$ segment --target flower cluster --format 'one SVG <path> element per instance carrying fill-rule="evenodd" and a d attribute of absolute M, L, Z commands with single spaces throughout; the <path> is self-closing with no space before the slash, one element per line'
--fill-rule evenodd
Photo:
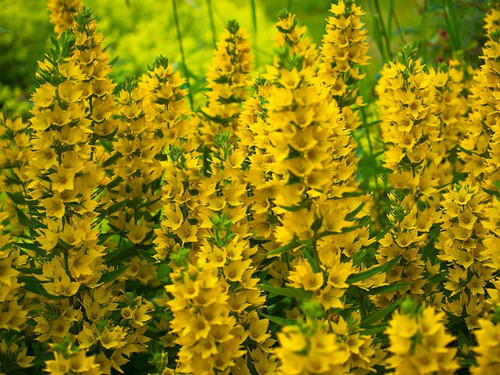
<path fill-rule="evenodd" d="M 395 369 L 395 374 L 413 373 L 418 374 L 454 374 L 455 370 L 459 367 L 455 359 L 456 349 L 447 346 L 455 338 L 447 332 L 443 324 L 444 316 L 443 312 L 436 313 L 433 308 L 424 306 L 418 307 L 412 302 L 408 300 L 403 303 L 402 311 L 394 313 L 387 331 L 390 342 L 389 350 L 391 354 L 388 360 L 389 367 Z"/>
<path fill-rule="evenodd" d="M 423 63 L 410 43 L 383 70 L 375 90 L 378 99 L 366 105 L 360 89 L 364 66 L 369 65 L 367 34 L 361 7 L 353 0 L 334 0 L 320 47 L 312 44 L 294 14 L 284 10 L 277 19 L 273 61 L 264 72 L 253 71 L 250 37 L 236 21 L 230 21 L 221 35 L 206 80 L 205 103 L 188 102 L 190 83 L 167 57 L 159 56 L 142 76 L 124 76 L 118 83 L 110 79 L 113 67 L 93 13 L 78 1 L 48 1 L 57 36 L 39 65 L 30 118 L 24 120 L 9 110 L 0 115 L 0 374 L 34 373 L 65 374 L 365 374 L 369 373 L 452 374 L 458 370 L 478 374 L 499 374 L 500 249 L 500 144 L 499 65 L 500 9 L 493 7 L 485 18 L 486 39 L 480 68 L 474 69 L 460 56 L 436 66 Z M 364 176 L 369 162 L 375 174 Z"/>

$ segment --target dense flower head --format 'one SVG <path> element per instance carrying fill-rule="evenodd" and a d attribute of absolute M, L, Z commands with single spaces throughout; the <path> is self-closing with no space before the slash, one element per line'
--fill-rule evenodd
<path fill-rule="evenodd" d="M 140 75 L 115 76 L 106 41 L 91 10 L 76 1 L 49 0 L 49 7 L 57 36 L 38 65 L 30 115 L 21 117 L 4 107 L 0 114 L 0 373 L 99 374 L 355 374 L 384 373 L 407 374 L 499 373 L 500 252 L 499 101 L 500 12 L 495 2 L 485 18 L 486 40 L 477 69 L 464 50 L 436 64 L 411 42 L 385 64 L 374 88 L 363 78 L 369 62 L 364 12 L 355 0 L 333 0 L 321 45 L 315 45 L 292 12 L 282 11 L 277 18 L 273 60 L 266 67 L 254 66 L 249 35 L 234 21 L 228 22 L 217 43 L 206 81 L 190 74 L 190 68 L 161 55 Z M 200 107 L 185 99 L 204 91 L 207 102 Z M 376 23 L 384 24 L 376 1 Z M 447 21 L 453 12 L 443 4 Z"/>
<path fill-rule="evenodd" d="M 168 149 L 171 146 L 180 141 L 183 143 L 195 124 L 189 121 L 190 112 L 186 106 L 185 98 L 187 91 L 185 88 L 185 79 L 180 76 L 179 72 L 175 71 L 172 63 L 167 58 L 160 56 L 154 62 L 152 68 L 141 79 L 139 86 L 139 90 L 144 90 L 144 109 L 146 116 L 145 122 L 154 124 L 155 128 L 158 133 L 157 141 L 161 143 L 159 147 Z M 189 143 L 193 142 L 191 138 Z"/>
<path fill-rule="evenodd" d="M 486 179 L 485 184 L 491 188 L 495 189 L 494 184 L 499 179 L 498 170 L 498 95 L 496 94 L 500 80 L 499 56 L 499 42 L 498 35 L 500 28 L 499 22 L 500 16 L 500 11 L 494 7 L 485 18 L 485 27 L 487 40 L 484 46 L 482 58 L 484 62 L 473 78 L 474 82 L 471 88 L 471 94 L 468 98 L 472 104 L 472 112 L 470 115 L 465 138 L 460 145 L 465 149 L 460 157 L 466 162 L 463 170 L 478 179 Z"/>
<path fill-rule="evenodd" d="M 337 4 L 333 3 L 330 9 L 331 16 L 327 20 L 326 32 L 323 38 L 321 49 L 321 62 L 319 70 L 319 77 L 326 85 L 331 96 L 336 99 L 346 119 L 346 126 L 350 129 L 355 129 L 360 125 L 356 109 L 351 109 L 353 105 L 362 105 L 362 99 L 358 95 L 357 90 L 353 84 L 363 78 L 364 74 L 360 73 L 360 67 L 368 64 L 368 44 L 365 39 L 367 31 L 360 19 L 364 14 L 361 8 L 353 1 L 349 0 L 345 2 L 341 0 Z"/>
<path fill-rule="evenodd" d="M 278 339 L 280 347 L 276 349 L 276 353 L 281 363 L 279 370 L 279 374 L 325 374 L 329 373 L 342 374 L 347 374 L 347 368 L 343 365 L 346 361 L 348 357 L 347 353 L 341 350 L 341 346 L 336 340 L 335 334 L 329 331 L 325 323 L 319 322 L 311 322 L 307 321 L 297 326 L 290 326 L 284 327 L 278 335 Z"/>
<path fill-rule="evenodd" d="M 381 117 L 381 136 L 385 144 L 385 167 L 390 171 L 388 177 L 393 189 L 389 196 L 391 207 L 388 217 L 391 227 L 380 242 L 382 246 L 378 256 L 380 260 L 389 260 L 400 257 L 402 265 L 392 269 L 393 275 L 387 274 L 386 282 L 392 283 L 399 281 L 410 284 L 405 288 L 401 288 L 403 293 L 409 291 L 416 296 L 424 294 L 426 266 L 423 257 L 423 248 L 430 242 L 429 233 L 433 226 L 439 222 L 438 202 L 439 198 L 438 178 L 433 171 L 430 147 L 440 141 L 439 124 L 436 105 L 434 105 L 435 93 L 428 74 L 419 60 L 414 58 L 415 50 L 413 45 L 406 45 L 396 61 L 383 68 L 383 76 L 377 87 Z M 382 298 L 376 297 L 378 303 L 383 303 L 384 298 L 392 299 L 396 294 L 389 293 Z M 431 269 L 426 270 L 432 273 Z"/>
<path fill-rule="evenodd" d="M 274 47 L 284 56 L 288 55 L 291 58 L 296 57 L 305 68 L 316 68 L 315 64 L 316 64 L 319 56 L 314 44 L 311 44 L 310 39 L 305 35 L 307 28 L 306 26 L 299 27 L 296 15 L 288 11 L 283 11 L 279 16 L 278 14 L 279 21 L 274 25 L 278 32 L 275 34 L 274 41 L 275 39 Z M 274 59 L 274 65 L 280 64 L 280 58 L 276 57 Z"/>
<path fill-rule="evenodd" d="M 431 374 L 435 373 L 446 374 L 454 374 L 459 365 L 455 359 L 456 349 L 447 347 L 454 337 L 447 333 L 443 325 L 444 313 L 434 311 L 433 307 L 418 306 L 410 300 L 405 300 L 402 311 L 394 313 L 387 331 L 390 342 L 389 350 L 391 355 L 388 359 L 389 367 L 394 369 L 396 374 Z"/>
<path fill-rule="evenodd" d="M 207 106 L 202 110 L 208 121 L 204 130 L 208 135 L 213 137 L 218 131 L 229 127 L 233 132 L 239 130 L 239 116 L 241 112 L 241 104 L 249 97 L 248 86 L 253 58 L 249 38 L 246 32 L 234 19 L 227 23 L 225 30 L 221 35 L 211 64 L 211 68 L 207 75 L 208 86 L 207 99 Z"/>
<path fill-rule="evenodd" d="M 1 203 L 3 212 L 8 213 L 11 233 L 21 235 L 23 234 L 25 227 L 19 220 L 17 210 L 27 211 L 27 203 L 24 198 L 24 192 L 29 181 L 27 174 L 27 169 L 30 145 L 30 134 L 28 124 L 15 114 L 7 114 L 0 113 L 0 148 L 2 151 L 0 155 L 0 168 L 4 170 L 1 177 L 0 184 L 0 189 L 8 194 L 8 198 Z"/>
<path fill-rule="evenodd" d="M 236 327 L 236 319 L 231 315 L 226 291 L 228 287 L 227 283 L 217 274 L 216 269 L 209 267 L 204 267 L 202 262 L 190 266 L 184 270 L 180 269 L 170 276 L 174 283 L 166 288 L 175 297 L 168 303 L 173 313 L 172 330 L 179 337 L 175 340 L 180 346 L 178 370 L 181 373 L 191 373 L 210 374 L 217 370 L 223 371 L 235 365 L 235 359 L 245 354 L 239 348 L 244 338 Z"/>
<path fill-rule="evenodd" d="M 452 59 L 447 65 L 443 64 L 436 69 L 430 67 L 428 73 L 430 83 L 433 90 L 433 111 L 438 117 L 440 124 L 438 125 L 439 135 L 439 141 L 432 143 L 429 152 L 428 158 L 430 162 L 429 168 L 434 176 L 439 178 L 439 187 L 452 182 L 454 177 L 452 173 L 461 171 L 463 167 L 462 162 L 457 156 L 459 146 L 464 137 L 466 130 L 467 119 L 466 115 L 469 110 L 469 104 L 467 100 L 467 86 L 469 83 L 469 74 L 458 61 Z"/>
<path fill-rule="evenodd" d="M 154 222 L 152 218 L 159 208 L 159 191 L 158 182 L 161 178 L 162 172 L 161 162 L 158 158 L 162 151 L 161 143 L 155 142 L 159 132 L 155 123 L 146 121 L 146 111 L 145 104 L 147 93 L 144 88 L 140 87 L 135 83 L 127 89 L 121 90 L 118 99 L 120 106 L 120 121 L 116 135 L 116 140 L 114 148 L 118 154 L 116 165 L 112 165 L 115 176 L 120 178 L 120 182 L 113 189 L 108 189 L 110 204 L 123 205 L 123 208 L 116 211 L 116 215 L 111 216 L 110 224 L 122 231 L 126 231 L 128 240 L 134 243 L 140 243 L 145 240 Z"/>
<path fill-rule="evenodd" d="M 484 312 L 489 310 L 489 305 L 485 303 L 486 289 L 495 271 L 490 265 L 490 259 L 483 242 L 487 234 L 487 230 L 483 223 L 486 219 L 484 209 L 488 196 L 480 191 L 477 185 L 466 184 L 455 186 L 445 193 L 442 204 L 444 208 L 442 230 L 440 234 L 439 243 L 435 246 L 441 250 L 440 259 L 448 263 L 449 275 L 444 287 L 451 292 L 446 305 L 445 310 L 456 316 L 463 316 L 465 307 L 466 323 L 470 328 L 477 328 L 477 320 Z"/>
<path fill-rule="evenodd" d="M 72 28 L 74 21 L 74 16 L 80 11 L 83 6 L 81 0 L 49 0 L 48 6 L 50 13 L 50 19 L 54 26 L 54 30 L 56 34 L 60 35 L 66 30 Z"/>
<path fill-rule="evenodd" d="M 480 319 L 478 323 L 480 328 L 475 333 L 478 345 L 473 350 L 478 354 L 477 365 L 472 368 L 472 374 L 480 374 L 491 375 L 496 373 L 500 367 L 499 357 L 500 351 L 500 325 L 497 320 L 496 323 L 486 319 Z"/>

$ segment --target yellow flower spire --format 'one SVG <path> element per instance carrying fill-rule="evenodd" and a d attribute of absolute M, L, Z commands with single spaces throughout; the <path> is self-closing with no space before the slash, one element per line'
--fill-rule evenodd
<path fill-rule="evenodd" d="M 347 129 L 353 130 L 357 128 L 360 123 L 356 109 L 352 109 L 353 105 L 359 106 L 364 104 L 355 85 L 365 75 L 360 73 L 360 67 L 368 64 L 368 45 L 366 38 L 367 31 L 359 17 L 365 14 L 360 7 L 356 5 L 355 0 L 339 0 L 337 4 L 333 2 L 330 9 L 331 16 L 327 20 L 326 32 L 323 38 L 321 48 L 321 62 L 319 70 L 319 78 L 323 81 L 329 92 L 329 97 L 336 100 L 345 117 Z"/>
<path fill-rule="evenodd" d="M 225 30 L 221 35 L 207 77 L 208 84 L 207 101 L 206 107 L 201 110 L 206 118 L 202 122 L 202 136 L 206 145 L 210 145 L 216 132 L 228 129 L 235 133 L 239 131 L 239 118 L 241 111 L 241 105 L 249 96 L 248 87 L 253 58 L 249 38 L 245 30 L 241 28 L 236 20 L 232 20 L 227 23 Z"/>
<path fill-rule="evenodd" d="M 443 322 L 445 318 L 445 313 L 437 312 L 431 307 L 425 306 L 418 306 L 412 300 L 405 300 L 401 311 L 396 311 L 393 315 L 386 333 L 389 337 L 390 344 L 389 351 L 391 355 L 387 360 L 389 368 L 395 369 L 395 374 L 401 375 L 410 373 L 429 374 L 435 373 L 444 374 L 454 374 L 459 367 L 455 357 L 457 349 L 448 346 L 454 340 L 453 336 L 446 332 Z"/>
<path fill-rule="evenodd" d="M 74 24 L 74 18 L 78 13 L 82 9 L 83 5 L 81 0 L 48 0 L 47 6 L 50 12 L 50 19 L 54 26 L 54 30 L 56 34 L 61 35 L 66 29 L 71 29 Z"/>

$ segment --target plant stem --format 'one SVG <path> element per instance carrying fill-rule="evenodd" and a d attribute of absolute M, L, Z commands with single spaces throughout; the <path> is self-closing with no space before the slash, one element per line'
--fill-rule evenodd
<path fill-rule="evenodd" d="M 314 262 L 315 260 L 317 270 L 321 270 L 321 264 L 317 248 L 317 237 L 315 232 L 314 238 L 312 244 L 312 248 L 313 256 Z"/>
<path fill-rule="evenodd" d="M 426 28 L 427 22 L 426 18 L 427 8 L 427 0 L 424 0 L 423 4 L 422 13 L 422 19 L 420 29 L 420 52 L 422 56 L 423 61 L 426 61 Z"/>
<path fill-rule="evenodd" d="M 183 47 L 182 36 L 177 9 L 176 0 L 172 0 L 174 17 L 177 32 L 177 36 L 182 62 L 184 68 L 184 72 L 186 77 L 186 83 L 188 91 L 188 96 L 191 108 L 193 110 L 193 99 L 190 87 L 190 76 L 189 71 L 187 67 L 185 55 Z"/>
<path fill-rule="evenodd" d="M 252 13 L 252 19 L 253 39 L 255 55 L 255 61 L 257 66 L 259 66 L 259 58 L 258 47 L 257 28 L 257 24 L 256 7 L 255 0 L 250 0 Z"/>
<path fill-rule="evenodd" d="M 206 0 L 207 4 L 209 20 L 211 29 L 212 39 L 213 45 L 215 49 L 216 47 L 216 43 L 217 37 L 214 19 L 213 14 L 212 4 L 211 0 Z"/>
<path fill-rule="evenodd" d="M 374 0 L 376 12 L 376 14 L 379 24 L 382 35 L 385 43 L 385 47 L 387 55 L 387 57 L 386 61 L 388 61 L 390 58 L 392 54 L 391 50 L 389 37 L 384 23 L 380 8 L 380 5 L 378 0 Z"/>
<path fill-rule="evenodd" d="M 407 44 L 407 43 L 404 37 L 401 26 L 396 12 L 393 7 L 392 12 L 393 18 L 395 26 L 396 26 L 398 37 L 400 38 L 400 42 L 403 44 Z"/>

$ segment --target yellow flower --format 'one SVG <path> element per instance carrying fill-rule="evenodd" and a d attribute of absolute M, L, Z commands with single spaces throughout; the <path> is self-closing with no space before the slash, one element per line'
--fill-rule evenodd
<path fill-rule="evenodd" d="M 47 215 L 53 217 L 59 218 L 59 219 L 63 217 L 65 213 L 65 205 L 58 192 L 56 192 L 53 197 L 41 200 L 42 205 L 45 207 Z"/>
<path fill-rule="evenodd" d="M 290 286 L 298 288 L 302 288 L 305 290 L 309 290 L 313 291 L 317 290 L 322 287 L 323 283 L 323 274 L 320 272 L 314 273 L 312 268 L 308 261 L 301 258 L 299 262 L 289 274 Z"/>
<path fill-rule="evenodd" d="M 196 233 L 198 231 L 196 226 L 192 225 L 186 220 L 183 223 L 175 232 L 179 237 L 181 240 L 183 244 L 187 242 L 195 242 L 197 239 Z"/>
<path fill-rule="evenodd" d="M 40 107 L 45 108 L 50 106 L 53 102 L 56 90 L 55 87 L 48 83 L 46 83 L 38 88 L 35 92 L 32 97 L 32 100 L 37 103 Z"/>
<path fill-rule="evenodd" d="M 496 324 L 486 319 L 479 319 L 479 329 L 474 332 L 477 339 L 477 346 L 473 349 L 476 354 L 477 352 L 477 365 L 472 367 L 472 374 L 478 374 L 493 375 L 498 369 L 500 365 L 499 357 L 496 354 L 500 347 L 500 326 L 497 322 Z"/>
<path fill-rule="evenodd" d="M 444 314 L 441 312 L 436 313 L 432 307 L 418 306 L 412 301 L 414 311 L 409 313 L 394 312 L 389 327 L 386 332 L 389 336 L 390 344 L 389 350 L 391 355 L 388 360 L 389 367 L 395 369 L 396 373 L 402 373 L 405 371 L 411 371 L 418 374 L 422 369 L 428 373 L 437 372 L 445 374 L 453 374 L 456 369 L 458 369 L 458 364 L 455 358 L 456 353 L 456 349 L 448 347 L 449 343 L 455 339 L 446 332 L 443 324 Z"/>
<path fill-rule="evenodd" d="M 126 229 L 128 230 L 127 237 L 129 240 L 135 244 L 141 243 L 145 238 L 148 232 L 149 232 L 149 228 L 147 226 L 141 225 L 137 225 L 131 222 L 127 224 Z"/>
<path fill-rule="evenodd" d="M 74 187 L 74 170 L 71 168 L 66 168 L 65 166 L 61 166 L 57 169 L 57 173 L 51 174 L 49 177 L 53 184 L 52 187 L 54 190 L 60 193 L 64 192 L 66 190 L 72 190 Z"/>

